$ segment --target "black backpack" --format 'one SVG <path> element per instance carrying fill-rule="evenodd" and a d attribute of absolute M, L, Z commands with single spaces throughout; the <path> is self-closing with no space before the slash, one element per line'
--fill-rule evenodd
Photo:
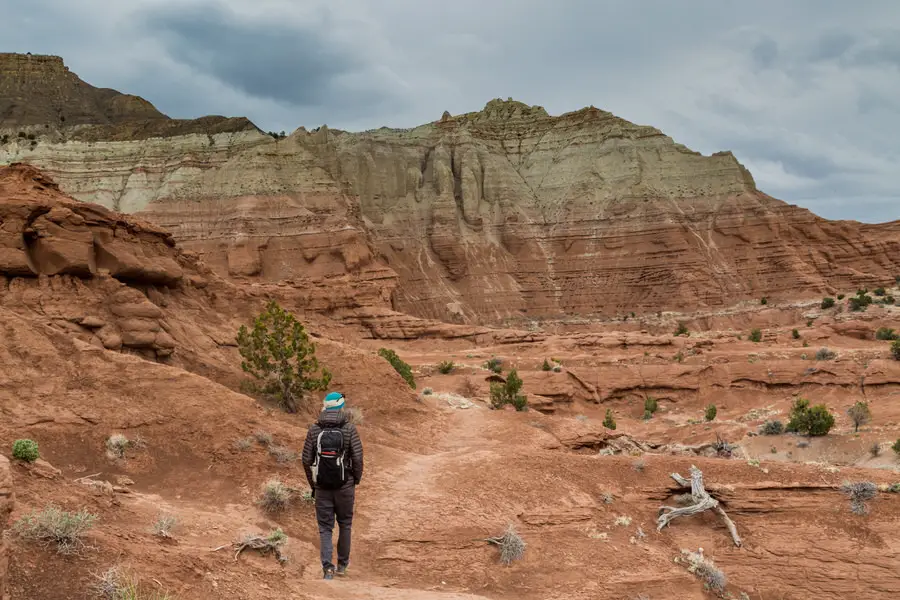
<path fill-rule="evenodd" d="M 314 480 L 317 487 L 323 489 L 340 489 L 346 483 L 350 468 L 346 457 L 344 445 L 344 433 L 340 427 L 333 426 L 322 429 L 317 438 L 315 462 L 313 466 Z"/>

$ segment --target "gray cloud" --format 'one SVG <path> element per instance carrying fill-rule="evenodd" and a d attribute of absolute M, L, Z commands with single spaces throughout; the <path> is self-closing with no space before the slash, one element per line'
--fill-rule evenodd
<path fill-rule="evenodd" d="M 490 98 L 511 96 L 558 114 L 591 104 L 636 122 L 656 126 L 678 141 L 705 154 L 729 148 L 749 167 L 762 190 L 828 217 L 878 221 L 900 218 L 900 149 L 895 134 L 900 125 L 900 32 L 885 25 L 900 22 L 900 4 L 892 0 L 760 0 L 754 3 L 652 0 L 559 0 L 518 0 L 515 4 L 469 0 L 440 3 L 417 0 L 253 0 L 134 0 L 130 2 L 35 0 L 6 8 L 0 34 L 10 50 L 63 54 L 73 71 L 93 84 L 143 95 L 172 117 L 194 117 L 206 114 L 246 115 L 264 129 L 287 130 L 324 124 L 354 131 L 387 125 L 405 127 L 436 119 L 445 110 L 456 113 L 480 109 Z"/>

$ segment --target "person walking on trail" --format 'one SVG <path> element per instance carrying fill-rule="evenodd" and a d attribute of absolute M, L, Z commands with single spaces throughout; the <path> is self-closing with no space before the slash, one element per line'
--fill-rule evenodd
<path fill-rule="evenodd" d="M 355 487 L 360 483 L 363 473 L 363 448 L 356 426 L 350 422 L 344 408 L 346 399 L 341 392 L 331 392 L 326 395 L 318 420 L 309 427 L 302 454 L 302 462 L 315 502 L 316 515 L 320 536 L 320 555 L 325 579 L 333 579 L 335 573 L 345 576 L 349 563 L 351 544 L 351 529 L 355 498 Z M 338 556 L 337 569 L 333 563 L 333 531 L 336 518 L 339 529 L 337 552 Z"/>

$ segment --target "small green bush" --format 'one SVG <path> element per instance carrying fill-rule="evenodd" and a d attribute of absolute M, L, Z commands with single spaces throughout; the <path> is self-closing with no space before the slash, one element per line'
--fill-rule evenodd
<path fill-rule="evenodd" d="M 793 431 L 811 436 L 823 436 L 827 434 L 834 425 L 835 419 L 824 404 L 810 406 L 809 401 L 802 398 L 798 398 L 793 405 L 790 415 L 790 420 L 787 427 L 787 431 Z"/>
<path fill-rule="evenodd" d="M 896 340 L 892 342 L 890 350 L 892 355 L 895 360 L 900 360 L 900 340 Z"/>
<path fill-rule="evenodd" d="M 877 296 L 882 297 L 886 295 L 886 292 L 884 287 L 878 287 L 872 292 Z"/>
<path fill-rule="evenodd" d="M 843 300 L 845 298 L 845 294 L 838 294 L 837 299 L 839 300 Z"/>
<path fill-rule="evenodd" d="M 412 389 L 416 389 L 416 386 L 410 365 L 404 362 L 392 349 L 380 348 L 378 351 L 379 356 L 385 358 L 407 383 Z"/>
<path fill-rule="evenodd" d="M 484 363 L 484 367 L 490 371 L 499 374 L 502 372 L 502 359 L 494 357 L 490 359 Z"/>
<path fill-rule="evenodd" d="M 835 301 L 834 298 L 828 297 L 824 297 L 820 305 L 822 309 L 827 309 L 831 308 L 835 305 Z"/>
<path fill-rule="evenodd" d="M 689 335 L 689 331 L 686 326 L 683 322 L 679 322 L 677 326 L 676 330 L 674 334 L 676 336 L 680 336 L 684 335 L 687 336 Z"/>
<path fill-rule="evenodd" d="M 761 306 L 762 305 L 766 305 L 768 304 L 768 300 L 766 297 L 762 297 L 760 301 Z"/>
<path fill-rule="evenodd" d="M 602 424 L 605 428 L 612 430 L 616 430 L 616 424 L 611 410 L 607 409 L 605 417 Z"/>
<path fill-rule="evenodd" d="M 714 420 L 717 414 L 717 407 L 713 404 L 711 404 L 705 408 L 705 420 L 710 421 Z"/>
<path fill-rule="evenodd" d="M 888 295 L 887 297 L 886 295 L 884 302 L 888 305 L 894 305 L 895 303 L 895 299 L 892 295 Z"/>
<path fill-rule="evenodd" d="M 437 368 L 440 373 L 445 375 L 450 373 L 454 370 L 455 366 L 454 362 L 445 360 L 440 363 Z"/>
<path fill-rule="evenodd" d="M 892 450 L 899 456 L 900 456 L 900 438 L 898 438 L 896 442 L 891 446 Z"/>
<path fill-rule="evenodd" d="M 900 339 L 900 337 L 896 334 L 894 329 L 885 327 L 880 327 L 876 332 L 876 339 L 879 340 L 887 340 L 887 341 Z"/>
<path fill-rule="evenodd" d="M 645 412 L 645 418 L 650 418 L 658 409 L 658 403 L 657 399 L 651 396 L 645 398 L 644 406 Z"/>
<path fill-rule="evenodd" d="M 792 329 L 792 335 L 793 339 L 800 339 L 801 336 L 798 329 L 794 328 L 796 329 Z"/>
<path fill-rule="evenodd" d="M 552 367 L 547 359 L 545 358 L 542 365 L 542 370 L 545 371 L 551 371 Z"/>
<path fill-rule="evenodd" d="M 777 420 L 772 421 L 766 421 L 761 427 L 761 433 L 764 435 L 778 435 L 782 434 L 784 430 L 784 426 L 782 422 Z"/>
<path fill-rule="evenodd" d="M 19 439 L 14 441 L 12 448 L 12 452 L 13 458 L 27 462 L 33 462 L 39 458 L 40 456 L 37 442 L 29 439 Z"/>
<path fill-rule="evenodd" d="M 752 329 L 748 339 L 753 342 L 760 342 L 762 338 L 761 330 L 757 328 Z"/>
<path fill-rule="evenodd" d="M 872 297 L 868 295 L 864 292 L 860 291 L 857 296 L 850 299 L 848 303 L 851 311 L 858 312 L 865 311 L 866 309 L 873 301 Z"/>
<path fill-rule="evenodd" d="M 490 390 L 492 408 L 499 409 L 503 408 L 507 404 L 513 405 L 517 411 L 524 411 L 527 407 L 527 397 L 519 393 L 522 387 L 523 383 L 517 374 L 517 372 L 514 368 L 507 376 L 505 384 L 501 384 L 496 382 L 491 383 Z"/>

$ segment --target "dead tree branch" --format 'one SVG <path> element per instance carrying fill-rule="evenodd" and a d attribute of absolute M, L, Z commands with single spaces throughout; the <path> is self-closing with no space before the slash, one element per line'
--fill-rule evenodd
<path fill-rule="evenodd" d="M 675 472 L 670 475 L 681 486 L 691 488 L 691 495 L 694 501 L 691 505 L 679 508 L 667 506 L 662 506 L 659 510 L 657 531 L 661 531 L 665 527 L 675 518 L 697 514 L 708 510 L 712 510 L 720 515 L 725 523 L 733 539 L 735 546 L 739 547 L 743 544 L 737 532 L 736 526 L 721 507 L 716 499 L 710 496 L 704 486 L 702 471 L 692 465 L 690 469 L 690 482 Z"/>

